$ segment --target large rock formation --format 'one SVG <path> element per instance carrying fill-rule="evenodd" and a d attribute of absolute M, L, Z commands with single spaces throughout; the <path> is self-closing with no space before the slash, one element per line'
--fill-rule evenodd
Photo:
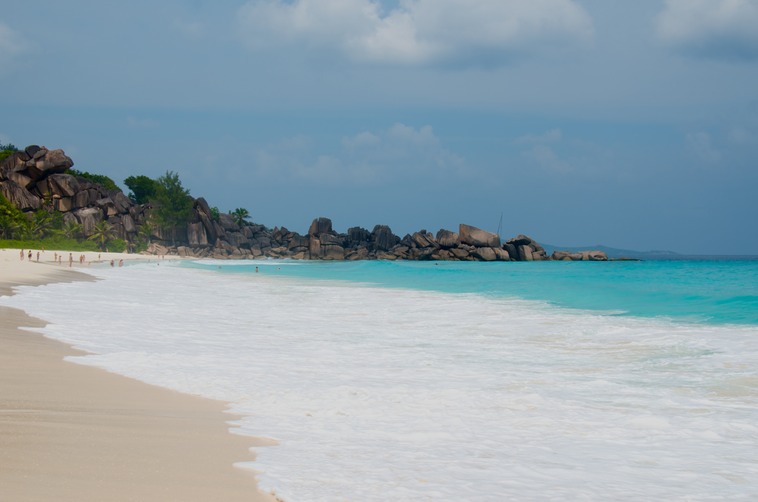
<path fill-rule="evenodd" d="M 63 221 L 80 223 L 87 237 L 100 221 L 107 221 L 115 230 L 118 237 L 132 244 L 141 235 L 152 234 L 148 252 L 160 254 L 175 253 L 182 256 L 251 259 L 264 257 L 321 260 L 364 260 L 368 259 L 405 260 L 510 261 L 577 260 L 594 261 L 607 259 L 603 252 L 595 251 L 572 253 L 557 251 L 549 258 L 540 245 L 529 237 L 520 234 L 501 245 L 500 236 L 466 224 L 460 224 L 458 233 L 441 228 L 436 234 L 423 230 L 399 238 L 387 225 L 376 225 L 371 232 L 361 227 L 352 227 L 344 234 L 336 233 L 329 218 L 320 217 L 313 220 L 306 235 L 300 235 L 283 227 L 270 229 L 258 224 L 239 224 L 228 214 L 214 214 L 204 198 L 195 199 L 191 218 L 184 229 L 171 233 L 149 226 L 148 221 L 151 206 L 135 204 L 120 191 L 110 191 L 87 179 L 67 173 L 74 163 L 62 150 L 51 150 L 33 145 L 23 151 L 15 152 L 0 164 L 0 192 L 21 211 L 32 212 L 42 208 L 63 213 Z"/>
<path fill-rule="evenodd" d="M 121 191 L 109 191 L 100 185 L 83 178 L 78 178 L 66 172 L 75 164 L 61 149 L 49 150 L 44 147 L 33 145 L 22 151 L 14 152 L 0 164 L 0 192 L 21 211 L 28 212 L 44 209 L 63 213 L 64 220 L 81 224 L 87 237 L 98 222 L 105 220 L 111 224 L 117 236 L 130 242 L 138 230 L 138 225 L 144 223 L 143 211 L 136 207 Z"/>
<path fill-rule="evenodd" d="M 546 252 L 538 243 L 528 236 L 522 235 L 518 235 L 518 236 L 507 241 L 504 248 L 509 252 L 509 254 L 515 257 L 517 261 L 542 261 L 548 259 Z"/>

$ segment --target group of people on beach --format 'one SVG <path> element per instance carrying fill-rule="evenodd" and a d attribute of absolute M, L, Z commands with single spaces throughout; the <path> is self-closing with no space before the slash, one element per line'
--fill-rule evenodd
<path fill-rule="evenodd" d="M 26 258 L 29 262 L 33 261 L 33 251 L 29 249 L 27 254 L 24 249 L 21 249 L 19 253 L 21 262 Z M 55 252 L 53 262 L 59 264 L 63 264 L 63 253 Z M 86 263 L 87 259 L 85 254 L 80 254 L 78 258 L 80 266 Z M 72 267 L 74 260 L 73 253 L 69 253 L 68 259 L 69 267 Z M 44 248 L 40 251 L 36 251 L 36 262 L 40 262 L 40 254 L 45 252 Z M 118 259 L 118 267 L 123 267 L 124 263 L 123 259 Z M 115 265 L 115 260 L 110 260 L 110 264 L 113 268 Z M 98 253 L 98 262 L 101 261 L 101 255 Z"/>
<path fill-rule="evenodd" d="M 24 249 L 20 249 L 20 261 L 24 261 L 25 258 Z M 28 261 L 32 262 L 33 258 L 33 255 L 32 250 L 28 250 Z M 40 253 L 41 252 L 37 251 L 36 256 L 36 261 L 39 262 L 40 257 Z"/>

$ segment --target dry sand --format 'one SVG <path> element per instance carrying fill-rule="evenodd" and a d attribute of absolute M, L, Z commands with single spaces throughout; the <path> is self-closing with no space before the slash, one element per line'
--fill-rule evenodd
<path fill-rule="evenodd" d="M 273 502 L 275 497 L 258 492 L 253 472 L 233 467 L 234 463 L 254 459 L 249 447 L 256 445 L 256 439 L 231 434 L 227 422 L 235 417 L 224 412 L 224 403 L 199 398 L 152 386 L 95 368 L 64 361 L 63 357 L 80 353 L 66 345 L 17 326 L 44 326 L 44 322 L 15 309 L 0 307 L 0 501 L 261 501 Z M 0 249 L 0 295 L 9 295 L 14 285 L 80 280 L 87 280 L 91 277 L 80 272 L 90 265 L 79 265 L 77 252 L 71 268 L 64 253 L 64 265 L 52 265 L 53 251 L 41 253 L 40 263 L 36 263 L 36 249 L 31 263 L 19 260 L 19 250 Z M 102 260 L 145 259 L 139 255 L 102 254 Z M 88 261 L 96 259 L 98 253 L 86 253 Z"/>

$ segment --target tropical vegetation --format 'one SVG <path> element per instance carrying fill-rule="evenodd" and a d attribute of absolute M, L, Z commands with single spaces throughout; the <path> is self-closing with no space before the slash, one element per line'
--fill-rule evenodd
<path fill-rule="evenodd" d="M 152 217 L 155 224 L 160 228 L 170 233 L 173 245 L 176 240 L 177 230 L 185 227 L 192 212 L 194 202 L 190 195 L 189 190 L 184 188 L 177 173 L 168 171 L 156 180 L 156 191 L 150 201 L 153 206 Z"/>
<path fill-rule="evenodd" d="M 86 179 L 95 183 L 99 184 L 105 188 L 110 191 L 121 191 L 114 181 L 109 177 L 104 175 L 94 174 L 84 171 L 80 171 L 72 168 L 68 170 L 68 174 L 78 177 Z"/>
<path fill-rule="evenodd" d="M 14 152 L 19 150 L 14 145 L 10 143 L 4 144 L 0 143 L 0 162 L 9 156 Z"/>
<path fill-rule="evenodd" d="M 248 210 L 244 208 L 237 208 L 233 211 L 230 211 L 230 214 L 237 225 L 241 227 L 246 224 L 246 220 L 250 218 L 250 214 Z"/>
<path fill-rule="evenodd" d="M 156 194 L 158 187 L 158 182 L 144 175 L 140 175 L 136 176 L 129 176 L 124 180 L 124 184 L 131 190 L 128 196 L 132 201 L 138 204 L 144 204 L 149 202 Z"/>
<path fill-rule="evenodd" d="M 137 252 L 146 249 L 154 235 L 167 236 L 175 246 L 179 231 L 185 228 L 193 213 L 194 201 L 187 189 L 183 186 L 178 174 L 170 170 L 156 179 L 143 175 L 129 176 L 123 181 L 130 191 L 128 197 L 137 204 L 150 204 L 148 221 L 138 227 L 138 232 L 132 236 L 130 243 L 118 238 L 114 228 L 106 221 L 99 222 L 86 233 L 83 225 L 70 218 L 63 219 L 63 213 L 54 210 L 52 196 L 43 197 L 42 209 L 32 212 L 24 213 L 17 208 L 0 193 L 0 247 L 44 247 L 48 249 L 97 250 L 122 251 L 126 249 Z M 68 169 L 69 174 L 92 181 L 111 191 L 122 191 L 114 181 L 106 176 L 73 169 Z M 250 218 L 250 212 L 244 208 L 237 208 L 228 213 L 238 225 L 245 226 Z M 13 144 L 0 144 L 0 162 L 18 150 Z M 219 221 L 221 211 L 215 206 L 210 208 L 210 216 L 215 221 Z"/>

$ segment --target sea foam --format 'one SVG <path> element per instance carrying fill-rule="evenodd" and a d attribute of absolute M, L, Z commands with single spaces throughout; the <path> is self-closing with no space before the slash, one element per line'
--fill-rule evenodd
<path fill-rule="evenodd" d="M 260 485 L 289 501 L 471 500 L 739 500 L 758 499 L 758 330 L 755 326 L 719 326 L 630 317 L 559 308 L 544 303 L 470 293 L 459 294 L 378 287 L 367 284 L 274 277 L 291 263 L 261 263 L 261 273 L 229 273 L 234 263 L 204 264 L 204 270 L 154 263 L 111 269 L 93 269 L 100 282 L 21 287 L 17 296 L 0 298 L 0 303 L 24 309 L 52 323 L 40 331 L 93 354 L 69 359 L 181 391 L 227 401 L 242 417 L 235 421 L 236 432 L 275 439 L 278 445 L 256 448 L 257 460 L 249 465 L 259 472 Z"/>

